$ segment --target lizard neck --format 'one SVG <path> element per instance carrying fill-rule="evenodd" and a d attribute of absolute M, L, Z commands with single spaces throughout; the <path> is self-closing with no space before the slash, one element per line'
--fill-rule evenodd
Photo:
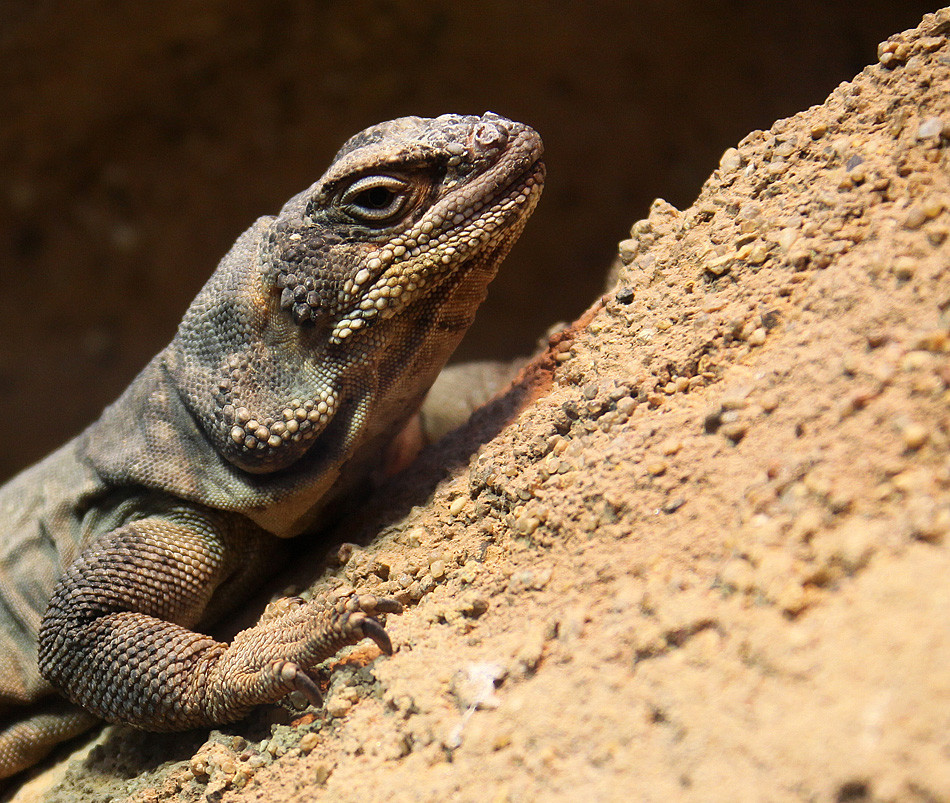
<path fill-rule="evenodd" d="M 466 330 L 493 274 L 498 260 L 483 260 L 461 273 L 426 315 L 405 315 L 382 347 L 365 360 L 358 380 L 341 390 L 340 420 L 328 428 L 291 466 L 265 473 L 246 472 L 223 457 L 209 430 L 202 410 L 191 405 L 183 387 L 214 386 L 206 372 L 183 369 L 178 339 L 151 361 L 118 400 L 80 438 L 80 453 L 109 486 L 136 485 L 163 491 L 208 507 L 240 513 L 278 537 L 292 537 L 310 528 L 328 503 L 359 483 L 378 466 L 387 445 L 419 407 L 439 370 Z M 284 354 L 280 367 L 290 375 L 306 367 L 288 363 Z"/>

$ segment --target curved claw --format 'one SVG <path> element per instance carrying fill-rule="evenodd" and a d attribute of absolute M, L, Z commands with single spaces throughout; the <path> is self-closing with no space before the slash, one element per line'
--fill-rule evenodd
<path fill-rule="evenodd" d="M 371 618 L 367 618 L 359 623 L 365 637 L 372 639 L 383 653 L 389 655 L 393 653 L 392 643 L 386 631 L 378 622 Z"/>
<path fill-rule="evenodd" d="M 311 705 L 318 707 L 323 705 L 323 697 L 319 689 L 312 679 L 298 666 L 291 662 L 286 662 L 279 668 L 281 678 L 292 686 L 293 690 L 300 692 Z"/>

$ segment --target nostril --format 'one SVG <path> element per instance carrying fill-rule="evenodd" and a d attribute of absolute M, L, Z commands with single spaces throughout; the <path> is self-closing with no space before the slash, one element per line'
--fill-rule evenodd
<path fill-rule="evenodd" d="M 506 128 L 499 123 L 482 121 L 474 128 L 473 135 L 475 143 L 482 148 L 487 149 L 494 149 L 503 147 L 507 143 L 508 137 L 508 132 Z"/>

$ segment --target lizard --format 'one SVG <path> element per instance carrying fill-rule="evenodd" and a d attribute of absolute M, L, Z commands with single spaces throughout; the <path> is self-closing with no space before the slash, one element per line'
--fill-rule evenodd
<path fill-rule="evenodd" d="M 532 128 L 489 112 L 479 116 L 404 117 L 368 128 L 346 142 L 320 180 L 241 234 L 187 310 L 173 339 L 86 431 L 0 488 L 0 777 L 7 777 L 39 761 L 53 746 L 104 720 L 153 731 L 174 731 L 238 721 L 255 706 L 278 702 L 294 690 L 318 706 L 315 667 L 343 647 L 369 637 L 387 654 L 393 647 L 379 615 L 400 612 L 398 601 L 365 594 L 285 599 L 269 605 L 257 623 L 224 643 L 206 634 L 209 625 L 240 605 L 259 586 L 277 547 L 292 537 L 317 534 L 326 507 L 378 469 L 387 449 L 419 409 L 427 391 L 470 324 L 491 280 L 537 203 L 545 179 L 541 139 Z"/>

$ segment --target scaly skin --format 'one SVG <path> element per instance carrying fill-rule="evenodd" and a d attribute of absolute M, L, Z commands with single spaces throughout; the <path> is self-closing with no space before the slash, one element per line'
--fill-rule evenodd
<path fill-rule="evenodd" d="M 206 623 L 240 604 L 259 582 L 279 539 L 315 532 L 322 508 L 378 467 L 389 444 L 405 426 L 471 321 L 494 274 L 536 204 L 543 181 L 540 140 L 531 129 L 489 113 L 480 117 L 403 118 L 368 129 L 347 142 L 320 181 L 286 203 L 277 218 L 262 218 L 241 236 L 188 310 L 172 343 L 147 366 L 118 401 L 78 438 L 0 490 L 0 525 L 9 529 L 0 542 L 0 705 L 9 717 L 0 735 L 0 777 L 37 761 L 51 746 L 101 718 L 151 730 L 176 730 L 237 720 L 258 704 L 276 702 L 293 690 L 319 703 L 313 668 L 340 648 L 369 636 L 387 654 L 391 642 L 375 615 L 399 611 L 396 601 L 371 596 L 282 601 L 227 645 L 201 633 Z M 79 708 L 44 700 L 55 687 Z"/>

